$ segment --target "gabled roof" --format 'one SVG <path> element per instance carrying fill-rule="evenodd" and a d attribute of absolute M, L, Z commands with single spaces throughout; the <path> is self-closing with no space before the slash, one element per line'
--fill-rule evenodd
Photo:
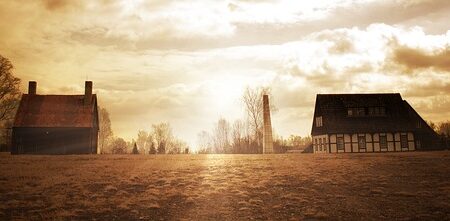
<path fill-rule="evenodd" d="M 312 135 L 331 133 L 362 133 L 383 132 L 406 131 L 413 131 L 416 129 L 417 119 L 410 111 L 399 93 L 387 93 L 383 94 L 318 94 L 316 98 L 316 105 L 314 115 L 312 131 Z M 348 116 L 348 108 L 365 108 L 366 112 L 368 107 L 383 107 L 387 113 L 383 116 Z M 323 127 L 315 127 L 315 118 L 322 115 Z"/>
<path fill-rule="evenodd" d="M 84 95 L 33 95 L 23 94 L 16 116 L 13 127 L 81 127 L 86 128 L 93 127 L 97 127 L 98 112 L 97 111 L 97 98 L 95 94 L 92 97 L 91 105 L 84 105 Z"/>

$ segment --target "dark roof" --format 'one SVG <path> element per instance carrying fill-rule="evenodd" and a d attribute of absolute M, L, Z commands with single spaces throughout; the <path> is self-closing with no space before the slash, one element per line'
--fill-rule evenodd
<path fill-rule="evenodd" d="M 23 94 L 16 116 L 13 127 L 93 127 L 97 127 L 98 112 L 97 111 L 97 99 L 95 93 L 92 97 L 92 101 L 90 105 L 84 105 L 84 95 L 33 95 Z"/>
<path fill-rule="evenodd" d="M 363 133 L 384 132 L 407 131 L 413 131 L 416 129 L 417 119 L 415 115 L 410 111 L 409 106 L 402 98 L 399 93 L 387 93 L 383 94 L 318 94 L 316 98 L 316 103 L 313 122 L 312 135 L 331 133 Z M 368 107 L 383 107 L 387 113 L 383 116 L 348 116 L 348 108 L 365 108 L 366 113 Z M 322 115 L 323 127 L 315 127 L 315 118 Z"/>

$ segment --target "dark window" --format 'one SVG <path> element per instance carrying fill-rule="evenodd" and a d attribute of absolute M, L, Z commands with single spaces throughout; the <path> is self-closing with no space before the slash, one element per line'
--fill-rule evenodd
<path fill-rule="evenodd" d="M 385 116 L 385 108 L 383 107 L 369 107 L 368 110 L 369 116 Z"/>
<path fill-rule="evenodd" d="M 320 145 L 319 150 L 322 151 L 323 150 L 322 139 L 323 138 L 319 138 L 319 143 Z"/>
<path fill-rule="evenodd" d="M 417 149 L 421 149 L 421 144 L 420 140 L 416 140 L 416 147 Z"/>
<path fill-rule="evenodd" d="M 421 128 L 421 122 L 419 121 L 417 121 L 416 127 L 419 128 Z"/>
<path fill-rule="evenodd" d="M 406 134 L 402 134 L 400 137 L 401 147 L 403 150 L 404 148 L 408 149 L 409 145 L 408 147 L 408 138 Z"/>
<path fill-rule="evenodd" d="M 347 116 L 354 117 L 361 117 L 366 115 L 366 108 L 362 108 L 364 107 L 360 108 L 348 108 L 347 111 Z"/>
<path fill-rule="evenodd" d="M 316 122 L 316 127 L 322 127 L 323 125 L 322 116 L 318 117 L 316 117 L 316 121 L 315 124 Z"/>
<path fill-rule="evenodd" d="M 356 115 L 359 116 L 364 116 L 365 114 L 365 109 L 363 108 L 357 108 L 356 111 L 357 109 Z"/>
<path fill-rule="evenodd" d="M 358 145 L 359 149 L 366 149 L 366 142 L 365 135 L 361 135 L 359 136 L 358 137 Z"/>
<path fill-rule="evenodd" d="M 386 134 L 380 134 L 379 140 L 380 142 L 380 149 L 382 150 L 387 149 L 387 139 Z"/>
<path fill-rule="evenodd" d="M 317 138 L 315 138 L 315 142 L 314 147 L 315 145 L 315 150 L 317 153 L 318 149 L 318 142 Z"/>
<path fill-rule="evenodd" d="M 353 116 L 353 110 L 354 109 L 350 108 L 348 110 L 348 116 Z"/>
<path fill-rule="evenodd" d="M 337 149 L 340 150 L 344 150 L 344 141 L 343 137 L 337 137 Z"/>

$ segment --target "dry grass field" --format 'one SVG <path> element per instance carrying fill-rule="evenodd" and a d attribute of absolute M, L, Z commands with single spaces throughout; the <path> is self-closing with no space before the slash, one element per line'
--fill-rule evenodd
<path fill-rule="evenodd" d="M 12 156 L 8 154 L 0 155 L 0 220 L 185 220 L 321 220 L 450 220 L 450 151 L 438 152 L 429 152 L 370 154 L 316 155 L 310 154 L 276 155 L 181 155 L 151 156 L 113 155 L 83 156 Z"/>

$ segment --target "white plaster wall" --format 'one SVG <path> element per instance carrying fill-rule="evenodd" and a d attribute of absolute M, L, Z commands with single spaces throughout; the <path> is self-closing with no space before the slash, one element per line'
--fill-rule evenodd
<path fill-rule="evenodd" d="M 367 147 L 367 152 L 373 152 L 373 147 L 372 143 L 368 143 L 366 149 Z"/>
<path fill-rule="evenodd" d="M 346 134 L 344 134 L 344 142 L 346 143 L 350 143 L 351 142 L 350 135 Z"/>
<path fill-rule="evenodd" d="M 379 143 L 374 143 L 374 151 L 376 152 L 380 152 L 380 147 Z"/>
<path fill-rule="evenodd" d="M 395 141 L 400 141 L 400 133 L 395 133 Z"/>
<path fill-rule="evenodd" d="M 375 133 L 373 137 L 374 142 L 379 142 L 379 133 Z"/>
<path fill-rule="evenodd" d="M 352 148 L 350 143 L 345 143 L 345 152 L 351 152 L 351 148 Z"/>
<path fill-rule="evenodd" d="M 393 141 L 393 135 L 390 133 L 386 133 L 388 143 L 389 141 Z"/>
<path fill-rule="evenodd" d="M 330 143 L 336 143 L 337 141 L 336 135 L 330 135 Z"/>
<path fill-rule="evenodd" d="M 334 144 L 329 145 L 331 146 L 331 153 L 336 153 L 337 151 L 337 146 L 338 145 Z"/>
<path fill-rule="evenodd" d="M 390 152 L 395 150 L 394 147 L 394 142 L 388 142 L 388 151 L 390 151 Z"/>
<path fill-rule="evenodd" d="M 401 151 L 401 143 L 399 142 L 395 142 L 395 151 Z"/>
<path fill-rule="evenodd" d="M 358 143 L 352 143 L 353 152 L 359 152 Z"/>
<path fill-rule="evenodd" d="M 408 140 L 414 140 L 414 136 L 413 133 L 409 132 L 408 131 L 407 137 L 408 135 Z"/>
<path fill-rule="evenodd" d="M 372 135 L 370 134 L 366 134 L 366 142 L 372 142 Z"/>

